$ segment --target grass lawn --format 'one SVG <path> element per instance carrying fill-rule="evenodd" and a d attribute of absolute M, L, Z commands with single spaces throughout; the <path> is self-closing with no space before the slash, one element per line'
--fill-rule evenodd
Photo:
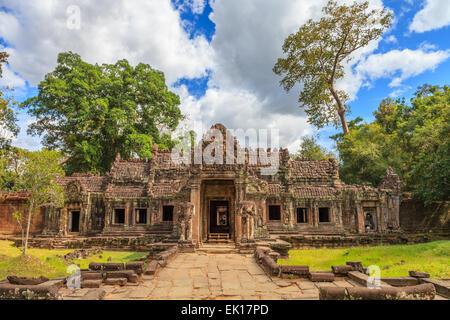
<path fill-rule="evenodd" d="M 278 259 L 279 265 L 308 265 L 312 271 L 330 271 L 332 265 L 345 265 L 345 261 L 361 261 L 365 267 L 372 265 L 376 265 L 380 267 L 382 277 L 408 276 L 408 271 L 413 270 L 425 272 L 429 273 L 432 278 L 441 279 L 450 279 L 450 241 L 445 240 L 421 244 L 363 247 L 355 247 L 339 249 L 315 249 L 293 250 L 289 250 L 289 260 Z"/>
<path fill-rule="evenodd" d="M 69 265 L 64 263 L 64 261 L 56 256 L 59 255 L 64 255 L 74 250 L 73 249 L 65 250 L 33 249 L 28 249 L 28 256 L 23 256 L 18 248 L 13 246 L 13 242 L 7 241 L 0 241 L 0 280 L 5 279 L 8 275 L 12 275 L 28 277 L 38 277 L 42 275 L 51 278 L 63 276 L 67 276 L 66 270 Z M 75 264 L 79 264 L 82 269 L 88 268 L 89 262 L 107 262 L 108 257 L 112 257 L 110 262 L 124 262 L 133 261 L 145 256 L 148 253 L 141 252 L 105 251 L 103 251 L 101 259 L 98 255 L 93 255 L 85 259 L 71 261 Z"/>

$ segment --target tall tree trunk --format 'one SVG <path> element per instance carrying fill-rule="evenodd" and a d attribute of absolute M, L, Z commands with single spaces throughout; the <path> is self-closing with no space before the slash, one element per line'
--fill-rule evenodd
<path fill-rule="evenodd" d="M 341 123 L 344 134 L 345 135 L 347 135 L 349 131 L 345 116 L 345 108 L 339 96 L 332 85 L 331 84 L 330 90 L 335 100 L 337 105 L 337 109 L 338 113 Z"/>
<path fill-rule="evenodd" d="M 27 226 L 25 240 L 24 248 L 23 253 L 25 255 L 27 254 L 28 240 L 29 236 L 29 232 L 31 223 L 31 219 L 34 205 L 33 201 L 31 199 L 29 209 L 28 211 Z"/>
<path fill-rule="evenodd" d="M 347 135 L 349 131 L 345 116 L 345 109 L 342 108 L 342 109 L 338 111 L 339 116 L 341 121 L 342 129 L 343 129 L 344 135 Z"/>

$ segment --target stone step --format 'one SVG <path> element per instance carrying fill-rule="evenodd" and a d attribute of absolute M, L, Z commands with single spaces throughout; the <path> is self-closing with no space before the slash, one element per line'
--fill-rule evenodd
<path fill-rule="evenodd" d="M 195 251 L 199 253 L 214 254 L 229 254 L 238 253 L 238 251 L 237 249 L 227 248 L 200 248 Z"/>
<path fill-rule="evenodd" d="M 196 251 L 197 252 L 212 253 L 212 254 L 216 253 L 221 254 L 225 254 L 238 253 L 238 251 L 234 243 L 225 243 L 217 244 L 205 243 L 200 246 Z"/>

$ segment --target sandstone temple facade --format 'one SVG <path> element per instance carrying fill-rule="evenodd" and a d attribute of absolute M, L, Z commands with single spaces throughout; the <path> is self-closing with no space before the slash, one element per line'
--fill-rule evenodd
<path fill-rule="evenodd" d="M 317 161 L 302 159 L 291 160 L 287 149 L 281 149 L 277 154 L 279 165 L 277 172 L 271 175 L 260 174 L 263 166 L 258 158 L 251 159 L 253 151 L 240 148 L 235 137 L 231 146 L 225 143 L 225 137 L 218 150 L 224 153 L 232 147 L 236 153 L 244 152 L 245 162 L 240 164 L 194 163 L 174 163 L 170 151 L 154 149 L 153 159 L 134 159 L 126 161 L 118 156 L 107 175 L 75 174 L 57 181 L 66 190 L 67 200 L 63 208 L 45 208 L 43 235 L 76 236 L 161 236 L 196 246 L 204 242 L 221 239 L 238 243 L 249 242 L 282 234 L 309 235 L 338 235 L 379 233 L 398 230 L 399 226 L 399 212 L 401 193 L 401 184 L 397 175 L 388 168 L 386 177 L 377 188 L 361 185 L 347 185 L 339 180 L 337 161 L 333 159 Z M 212 143 L 218 143 L 217 138 L 205 139 L 196 148 L 203 150 Z M 222 124 L 211 127 L 225 135 L 228 131 Z M 190 150 L 194 158 L 195 147 Z"/>

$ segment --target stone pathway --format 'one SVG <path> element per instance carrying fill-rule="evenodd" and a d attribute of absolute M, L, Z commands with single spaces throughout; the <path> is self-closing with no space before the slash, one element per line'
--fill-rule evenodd
<path fill-rule="evenodd" d="M 231 254 L 179 253 L 167 266 L 159 271 L 156 277 L 150 276 L 143 276 L 143 281 L 138 284 L 128 284 L 124 287 L 103 285 L 102 289 L 106 291 L 106 300 L 208 300 L 216 299 L 221 300 L 229 299 L 236 300 L 283 300 L 287 299 L 304 300 L 319 300 L 319 287 L 353 287 L 359 285 L 351 280 L 337 280 L 331 283 L 314 283 L 308 280 L 290 279 L 283 279 L 267 276 L 254 259 L 253 255 Z M 63 289 L 61 291 L 65 299 L 79 300 L 91 289 L 71 290 Z M 446 299 L 436 295 L 436 300 Z"/>
<path fill-rule="evenodd" d="M 184 299 L 198 300 L 209 299 L 268 300 L 273 299 L 277 300 L 284 299 L 318 299 L 318 286 L 322 285 L 341 286 L 354 286 L 348 281 L 338 281 L 326 284 L 315 284 L 306 280 L 286 280 L 268 277 L 255 261 L 252 255 L 228 254 L 212 254 L 184 253 L 178 255 L 164 268 L 160 271 L 155 278 L 149 277 L 144 278 L 144 282 L 135 287 L 111 288 L 107 293 L 106 299 L 153 299 L 157 300 Z"/>

